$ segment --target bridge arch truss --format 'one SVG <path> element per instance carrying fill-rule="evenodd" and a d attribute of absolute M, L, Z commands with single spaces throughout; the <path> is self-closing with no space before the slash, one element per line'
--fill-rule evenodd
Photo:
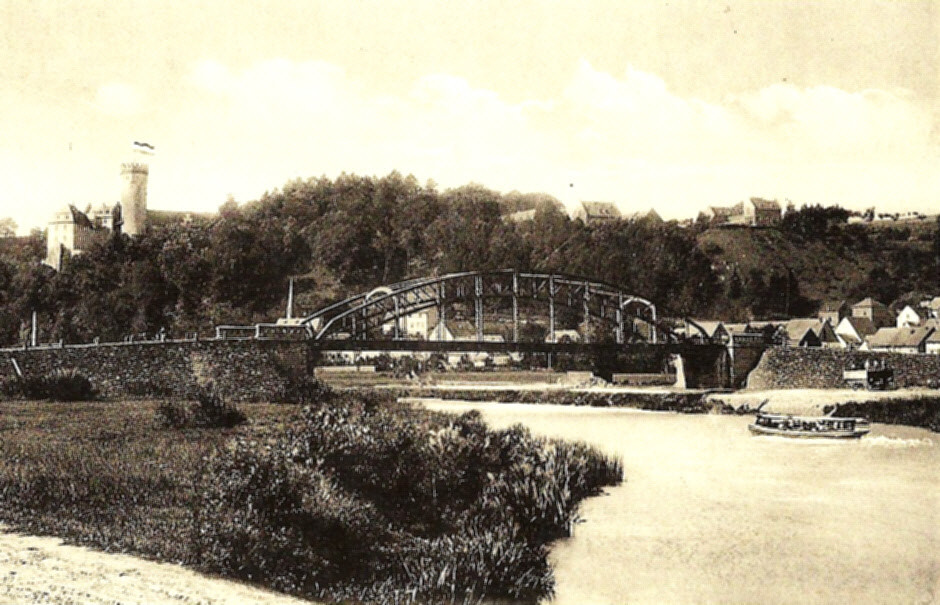
<path fill-rule="evenodd" d="M 373 289 L 328 306 L 304 318 L 302 322 L 317 340 L 343 337 L 364 339 L 384 325 L 393 323 L 393 335 L 397 339 L 403 335 L 401 324 L 403 317 L 436 307 L 441 321 L 446 321 L 446 306 L 456 302 L 473 303 L 477 341 L 483 342 L 484 298 L 502 298 L 511 300 L 513 340 L 519 341 L 519 303 L 527 300 L 544 303 L 547 307 L 549 338 L 554 343 L 556 332 L 556 310 L 560 307 L 577 310 L 587 320 L 601 321 L 611 327 L 618 345 L 625 343 L 631 337 L 626 330 L 638 320 L 649 325 L 650 342 L 656 343 L 659 331 L 655 305 L 647 299 L 627 293 L 616 286 L 572 275 L 499 270 L 495 271 L 463 272 L 406 281 Z"/>

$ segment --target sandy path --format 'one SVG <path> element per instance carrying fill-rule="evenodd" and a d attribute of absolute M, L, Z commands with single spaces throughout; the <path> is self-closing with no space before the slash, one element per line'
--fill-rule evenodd
<path fill-rule="evenodd" d="M 66 605 L 104 604 L 113 605 L 180 603 L 211 605 L 231 604 L 266 605 L 297 605 L 310 603 L 234 582 L 205 576 L 176 565 L 152 562 L 127 555 L 102 553 L 82 547 L 65 545 L 57 538 L 27 536 L 9 533 L 0 525 L 0 604 L 25 604 L 34 603 Z"/>

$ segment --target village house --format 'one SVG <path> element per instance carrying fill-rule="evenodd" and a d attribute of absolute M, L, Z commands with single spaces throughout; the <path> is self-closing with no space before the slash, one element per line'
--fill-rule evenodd
<path fill-rule="evenodd" d="M 848 316 L 843 318 L 835 328 L 835 332 L 841 341 L 844 348 L 851 349 L 858 349 L 864 344 L 867 336 L 876 332 L 878 328 L 871 320 L 866 317 L 860 317 Z"/>
<path fill-rule="evenodd" d="M 473 322 L 465 320 L 446 320 L 437 322 L 428 334 L 427 340 L 439 342 L 466 341 L 477 341 L 477 335 L 476 326 Z M 483 331 L 483 342 L 498 343 L 504 343 L 505 339 L 501 332 L 502 326 L 492 322 L 484 322 Z"/>
<path fill-rule="evenodd" d="M 585 225 L 589 225 L 620 220 L 622 216 L 618 208 L 612 202 L 585 201 L 581 201 L 573 216 L 574 219 L 581 220 Z"/>
<path fill-rule="evenodd" d="M 827 300 L 822 303 L 818 312 L 818 320 L 823 321 L 828 320 L 833 326 L 837 326 L 843 318 L 851 314 L 851 308 L 847 301 L 843 300 Z"/>
<path fill-rule="evenodd" d="M 708 339 L 726 342 L 728 338 L 728 333 L 721 321 L 691 319 L 685 323 L 685 337 L 694 340 L 704 340 Z"/>
<path fill-rule="evenodd" d="M 921 326 L 925 318 L 908 304 L 901 310 L 896 319 L 896 327 L 900 328 Z"/>
<path fill-rule="evenodd" d="M 545 342 L 549 343 L 553 342 L 557 343 L 564 343 L 568 342 L 573 343 L 578 343 L 582 341 L 581 335 L 577 330 L 569 329 L 556 329 L 554 332 L 554 342 L 552 338 L 551 334 L 546 335 Z"/>
<path fill-rule="evenodd" d="M 869 320 L 874 324 L 876 328 L 889 327 L 893 326 L 895 323 L 894 315 L 888 307 L 882 303 L 870 297 L 868 297 L 852 306 L 852 316 L 856 318 L 865 318 Z"/>
<path fill-rule="evenodd" d="M 768 227 L 777 225 L 781 219 L 781 208 L 778 202 L 754 197 L 748 200 L 729 207 L 710 206 L 700 215 L 700 219 L 713 226 L 735 226 Z"/>
<path fill-rule="evenodd" d="M 743 224 L 754 227 L 760 227 L 773 226 L 779 223 L 781 219 L 781 208 L 778 202 L 771 200 L 766 200 L 759 198 L 753 197 L 735 206 L 736 212 L 730 219 L 732 223 L 737 222 L 739 215 Z"/>
<path fill-rule="evenodd" d="M 925 317 L 936 318 L 940 318 L 940 295 L 927 300 L 922 301 L 919 305 Z"/>
<path fill-rule="evenodd" d="M 842 343 L 828 319 L 821 321 L 815 318 L 800 318 L 798 319 L 791 319 L 781 323 L 780 327 L 785 335 L 787 345 L 791 347 L 836 348 L 842 348 Z"/>
<path fill-rule="evenodd" d="M 873 334 L 869 335 L 862 350 L 877 351 L 886 351 L 913 354 L 926 352 L 926 344 L 928 339 L 936 330 L 931 327 L 889 327 L 880 329 Z"/>
<path fill-rule="evenodd" d="M 928 337 L 925 343 L 925 352 L 931 354 L 940 354 L 940 329 L 935 328 L 933 332 Z"/>

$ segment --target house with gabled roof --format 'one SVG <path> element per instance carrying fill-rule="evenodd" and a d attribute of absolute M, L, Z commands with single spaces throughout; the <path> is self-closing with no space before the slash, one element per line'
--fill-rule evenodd
<path fill-rule="evenodd" d="M 834 331 L 842 343 L 844 348 L 853 349 L 859 349 L 865 342 L 865 338 L 869 335 L 875 333 L 878 329 L 872 321 L 865 317 L 859 317 L 847 316 L 837 325 Z"/>
<path fill-rule="evenodd" d="M 934 331 L 930 335 L 925 342 L 925 352 L 931 354 L 940 354 L 940 330 L 936 324 L 931 327 L 934 327 Z M 927 320 L 930 321 L 939 321 L 937 320 Z"/>
<path fill-rule="evenodd" d="M 455 341 L 477 341 L 476 325 L 472 321 L 460 320 L 439 321 L 430 331 L 427 338 L 430 341 L 448 342 Z M 501 332 L 501 325 L 490 322 L 484 322 L 483 329 L 483 342 L 490 342 L 501 343 L 506 341 Z"/>
<path fill-rule="evenodd" d="M 899 313 L 896 319 L 896 327 L 913 327 L 920 326 L 926 318 L 922 316 L 919 312 L 909 305 L 906 305 Z"/>
<path fill-rule="evenodd" d="M 927 317 L 940 318 L 940 296 L 936 296 L 931 299 L 924 300 L 919 303 L 919 307 L 923 310 Z"/>
<path fill-rule="evenodd" d="M 926 352 L 926 343 L 929 337 L 935 332 L 935 328 L 923 326 L 924 327 L 890 327 L 882 328 L 867 337 L 864 349 L 872 351 L 885 351 L 914 354 Z"/>
<path fill-rule="evenodd" d="M 761 198 L 753 197 L 735 207 L 740 209 L 739 210 L 743 217 L 743 223 L 755 227 L 773 226 L 779 223 L 781 219 L 781 208 L 778 202 L 774 200 L 766 200 Z"/>
<path fill-rule="evenodd" d="M 841 343 L 829 320 L 821 321 L 815 318 L 800 318 L 783 321 L 780 326 L 786 337 L 787 345 L 793 347 L 812 347 L 816 348 L 823 347 L 830 348 L 841 347 Z"/>
<path fill-rule="evenodd" d="M 829 300 L 823 301 L 817 314 L 819 320 L 829 320 L 834 327 L 845 317 L 851 314 L 851 307 L 846 300 Z"/>
<path fill-rule="evenodd" d="M 727 341 L 728 333 L 721 321 L 691 319 L 686 322 L 686 337 L 693 339 L 700 339 L 704 338 L 723 341 Z"/>
<path fill-rule="evenodd" d="M 871 297 L 867 297 L 852 306 L 852 316 L 866 318 L 873 322 L 877 328 L 895 326 L 895 319 L 894 315 L 886 305 L 876 300 Z"/>
<path fill-rule="evenodd" d="M 615 204 L 611 202 L 593 201 L 581 201 L 578 207 L 575 211 L 573 217 L 582 221 L 585 225 L 589 225 L 620 220 L 622 216 L 619 210 Z"/>

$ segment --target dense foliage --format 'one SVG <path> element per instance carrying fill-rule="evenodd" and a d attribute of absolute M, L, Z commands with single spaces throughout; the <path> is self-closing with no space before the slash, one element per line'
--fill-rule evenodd
<path fill-rule="evenodd" d="M 536 602 L 552 593 L 553 581 L 547 559 L 547 542 L 570 533 L 580 500 L 622 480 L 621 463 L 585 445 L 535 438 L 520 426 L 498 431 L 488 429 L 475 412 L 456 417 L 414 409 L 374 395 L 336 394 L 321 385 L 308 385 L 317 400 L 288 419 L 283 406 L 245 406 L 252 422 L 233 428 L 153 428 L 154 405 L 143 402 L 58 406 L 7 402 L 0 420 L 0 519 L 32 533 L 52 533 L 105 549 L 146 555 L 321 600 L 348 602 L 460 602 L 492 601 Z"/>
<path fill-rule="evenodd" d="M 721 230 L 642 220 L 587 226 L 566 216 L 555 199 L 541 194 L 497 193 L 476 184 L 443 191 L 394 172 L 382 178 L 347 175 L 297 180 L 248 204 L 225 203 L 213 219 L 154 224 L 139 238 L 116 237 L 67 261 L 63 271 L 57 273 L 38 264 L 45 251 L 41 232 L 0 249 L 0 343 L 23 343 L 28 336 L 31 311 L 38 312 L 41 341 L 119 340 L 130 334 L 206 332 L 215 324 L 269 321 L 283 314 L 289 277 L 295 277 L 297 313 L 311 311 L 351 293 L 409 278 L 460 271 L 510 268 L 571 273 L 616 284 L 656 302 L 660 316 L 691 316 L 731 319 L 798 316 L 813 312 L 821 299 L 874 297 L 886 303 L 934 291 L 938 288 L 936 228 L 928 222 L 882 228 L 847 222 L 848 212 L 838 207 L 807 206 L 788 210 L 778 230 Z M 506 213 L 534 209 L 534 219 L 518 222 L 506 220 Z"/>

